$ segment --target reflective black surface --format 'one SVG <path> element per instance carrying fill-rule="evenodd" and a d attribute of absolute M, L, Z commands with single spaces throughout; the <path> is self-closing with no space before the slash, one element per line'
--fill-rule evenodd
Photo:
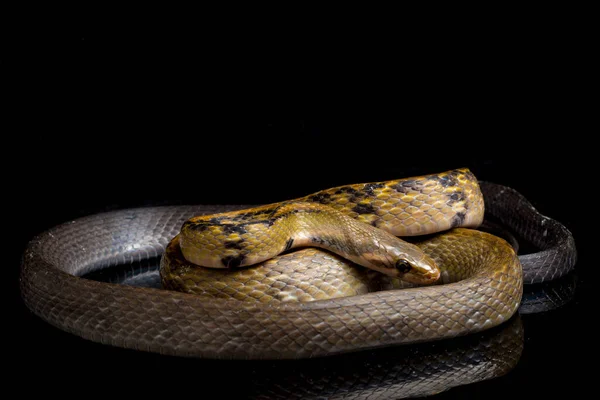
<path fill-rule="evenodd" d="M 147 394 L 170 393 L 174 390 L 188 395 L 204 390 L 217 390 L 225 396 L 232 395 L 243 398 L 396 398 L 437 393 L 439 398 L 503 398 L 514 395 L 515 390 L 524 395 L 547 395 L 580 390 L 579 386 L 567 388 L 561 382 L 585 382 L 587 370 L 579 364 L 591 346 L 594 297 L 585 243 L 587 236 L 579 234 L 575 217 L 557 207 L 550 209 L 553 203 L 537 201 L 534 192 L 529 198 L 541 211 L 558 219 L 564 215 L 563 221 L 574 233 L 581 257 L 575 272 L 559 280 L 544 284 L 526 286 L 520 316 L 495 330 L 455 340 L 380 350 L 324 359 L 293 362 L 235 362 L 182 359 L 119 349 L 88 342 L 49 326 L 28 312 L 16 294 L 14 300 L 17 325 L 15 329 L 16 364 L 34 373 L 48 386 L 65 374 L 76 380 L 86 382 L 107 393 L 117 388 Z M 85 277 L 120 284 L 159 287 L 156 269 L 158 260 L 154 259 L 133 265 L 123 265 Z M 54 218 L 64 217 L 64 220 L 88 213 L 88 209 L 55 208 L 51 213 L 48 206 L 39 204 L 45 211 L 40 218 L 31 218 L 32 225 L 20 225 L 21 246 L 26 245 L 25 234 L 33 233 Z M 254 194 L 229 192 L 232 198 L 249 199 Z M 536 251 L 529 244 L 520 242 L 520 252 Z M 117 208 L 121 205 L 95 206 L 94 212 Z M 142 201 L 139 205 L 155 205 L 155 201 Z M 174 381 L 183 385 L 177 389 L 171 389 Z M 287 187 L 287 193 L 295 191 Z"/>
<path fill-rule="evenodd" d="M 375 53 L 388 54 L 393 48 L 394 62 L 376 62 L 373 54 L 365 58 L 367 68 L 358 67 L 355 45 L 347 46 L 347 57 L 331 56 L 334 43 L 318 54 L 291 51 L 280 55 L 289 45 L 267 45 L 267 61 L 232 51 L 217 56 L 200 51 L 198 42 L 166 54 L 172 42 L 81 36 L 76 38 L 34 37 L 37 47 L 22 46 L 31 56 L 7 58 L 10 78 L 24 72 L 23 86 L 12 97 L 6 114 L 17 122 L 6 147 L 6 165 L 4 251 L 9 313 L 2 317 L 8 379 L 29 395 L 84 397 L 88 394 L 210 398 L 205 392 L 215 387 L 223 396 L 292 398 L 307 389 L 313 398 L 375 393 L 397 399 L 418 370 L 433 375 L 440 372 L 432 362 L 420 368 L 415 356 L 449 350 L 462 371 L 473 370 L 486 359 L 473 349 L 510 325 L 463 340 L 306 363 L 230 363 L 180 359 L 108 347 L 86 341 L 48 325 L 31 314 L 22 303 L 17 289 L 20 258 L 30 237 L 52 226 L 90 213 L 148 205 L 203 203 L 268 203 L 347 183 L 377 181 L 468 166 L 481 179 L 513 187 L 531 201 L 539 211 L 561 222 L 573 232 L 580 256 L 575 273 L 561 283 L 526 289 L 525 298 L 539 299 L 539 291 L 556 294 L 552 310 L 534 313 L 524 309 L 520 319 L 523 345 L 515 365 L 500 377 L 489 377 L 442 392 L 433 398 L 490 399 L 580 397 L 594 387 L 597 340 L 597 254 L 596 216 L 597 156 L 584 128 L 590 106 L 574 88 L 585 87 L 576 58 L 565 58 L 557 41 L 546 46 L 552 57 L 536 62 L 529 47 L 519 55 L 495 55 L 482 65 L 480 54 L 490 47 L 485 42 L 467 51 L 474 59 L 439 57 L 419 63 L 420 57 L 407 57 L 397 62 L 398 43 Z M 399 70 L 408 63 L 411 71 Z"/>

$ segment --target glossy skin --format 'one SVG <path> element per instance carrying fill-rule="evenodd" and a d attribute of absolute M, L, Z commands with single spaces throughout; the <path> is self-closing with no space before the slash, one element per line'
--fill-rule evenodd
<path fill-rule="evenodd" d="M 519 257 L 524 269 L 524 283 L 531 284 L 551 281 L 566 275 L 573 269 L 577 261 L 577 251 L 573 236 L 569 230 L 559 222 L 542 214 L 522 195 L 512 188 L 489 182 L 480 182 L 486 205 L 486 213 L 489 217 L 500 221 L 510 229 L 518 233 L 520 237 L 534 245 L 539 250 Z"/>
<path fill-rule="evenodd" d="M 268 302 L 264 300 L 243 302 L 229 298 L 209 298 L 170 291 L 108 285 L 79 278 L 75 276 L 118 262 L 126 262 L 128 257 L 147 257 L 161 254 L 170 239 L 177 235 L 183 221 L 206 211 L 201 208 L 174 207 L 168 208 L 130 210 L 94 216 L 61 226 L 34 240 L 25 255 L 21 283 L 25 302 L 32 310 L 50 322 L 85 337 L 116 345 L 172 354 L 214 358 L 299 358 L 329 355 L 401 343 L 413 343 L 457 336 L 489 328 L 508 319 L 517 310 L 522 290 L 521 267 L 513 250 L 506 242 L 491 235 L 470 230 L 456 230 L 431 238 L 430 249 L 425 251 L 441 267 L 457 265 L 465 279 L 455 283 L 399 290 L 391 290 L 305 302 Z M 460 170 L 432 176 L 411 179 L 390 185 L 366 184 L 364 195 L 348 189 L 336 189 L 328 199 L 323 193 L 316 197 L 348 209 L 350 201 L 357 203 L 350 210 L 375 226 L 400 225 L 387 221 L 378 225 L 375 217 L 389 215 L 403 216 L 410 211 L 417 212 L 417 217 L 406 217 L 410 232 L 420 231 L 420 226 L 452 226 L 462 222 L 473 223 L 469 212 L 478 208 L 468 203 L 468 190 L 477 189 L 477 183 L 468 171 Z M 393 191 L 407 197 L 412 207 L 374 210 L 371 206 Z M 425 215 L 415 205 L 428 191 L 433 201 Z M 236 289 L 236 285 L 226 285 L 224 291 Z M 178 282 L 182 275 L 175 275 L 171 282 Z M 189 285 L 186 279 L 180 279 L 184 287 Z M 308 290 L 315 282 L 307 281 Z M 242 292 L 253 293 L 246 288 Z"/>
<path fill-rule="evenodd" d="M 504 241 L 488 234 L 465 229 L 434 237 L 429 255 L 433 258 L 447 256 L 465 258 L 461 264 L 466 278 L 455 283 L 400 290 L 387 290 L 307 302 L 284 302 L 240 301 L 235 298 L 209 298 L 173 291 L 108 284 L 77 277 L 103 267 L 160 255 L 170 238 L 176 234 L 184 220 L 203 210 L 189 207 L 162 207 L 130 210 L 92 216 L 60 226 L 35 239 L 24 255 L 21 286 L 26 305 L 35 313 L 54 325 L 88 339 L 112 345 L 168 354 L 209 358 L 263 359 L 316 357 L 396 344 L 435 340 L 483 330 L 507 320 L 517 309 L 521 294 L 521 267 L 511 247 Z M 118 237 L 122 238 L 119 246 L 112 245 Z M 440 268 L 447 264 L 440 258 Z M 315 281 L 299 283 L 309 285 Z"/>
<path fill-rule="evenodd" d="M 195 265 L 212 268 L 235 268 L 258 264 L 293 248 L 310 246 L 324 248 L 360 265 L 409 282 L 421 284 L 434 283 L 439 277 L 439 271 L 434 261 L 416 247 L 395 237 L 439 232 L 455 227 L 478 227 L 483 220 L 484 211 L 483 198 L 474 175 L 465 168 L 438 174 L 381 182 L 348 185 L 324 190 L 302 198 L 243 210 L 193 217 L 183 224 L 178 242 L 184 257 Z"/>
<path fill-rule="evenodd" d="M 435 308 L 440 296 L 447 302 L 450 295 L 456 302 L 446 306 L 450 309 L 457 307 L 455 317 L 473 312 L 463 303 L 469 300 L 462 292 L 477 292 L 480 300 L 487 296 L 499 296 L 498 305 L 493 316 L 486 313 L 492 320 L 509 318 L 515 307 L 514 301 L 520 298 L 521 282 L 521 266 L 512 248 L 503 240 L 491 235 L 473 230 L 457 228 L 449 232 L 417 242 L 415 246 L 421 250 L 439 266 L 442 275 L 438 285 L 407 290 L 391 291 L 418 286 L 373 270 L 362 268 L 339 256 L 313 248 L 309 248 L 293 251 L 253 267 L 234 270 L 199 268 L 188 262 L 183 256 L 176 237 L 168 246 L 161 260 L 161 276 L 165 288 L 191 293 L 206 298 L 232 299 L 252 303 L 308 302 L 338 298 L 346 298 L 373 293 L 389 295 L 399 303 L 412 303 L 417 296 L 420 303 L 412 305 L 422 309 L 422 318 L 427 318 L 430 311 Z M 410 306 L 399 304 L 394 306 L 401 315 L 414 313 Z M 477 278 L 488 276 L 499 281 L 486 281 L 484 286 Z M 456 326 L 457 331 L 466 328 Z M 494 289 L 489 286 L 500 285 Z"/>
<path fill-rule="evenodd" d="M 435 283 L 439 277 L 439 270 L 434 261 L 413 244 L 406 242 L 383 230 L 348 217 L 335 209 L 324 205 L 300 202 L 287 202 L 285 203 L 214 215 L 205 217 L 206 221 L 222 220 L 227 219 L 228 223 L 218 222 L 207 226 L 201 225 L 203 229 L 191 228 L 199 225 L 184 224 L 182 232 L 177 239 L 183 255 L 188 261 L 199 266 L 214 268 L 237 268 L 255 265 L 272 258 L 283 252 L 302 247 L 316 247 L 328 250 L 365 267 L 393 277 L 398 277 L 409 282 L 421 284 Z M 267 212 L 270 216 L 269 220 L 262 218 L 256 221 L 255 212 Z"/>

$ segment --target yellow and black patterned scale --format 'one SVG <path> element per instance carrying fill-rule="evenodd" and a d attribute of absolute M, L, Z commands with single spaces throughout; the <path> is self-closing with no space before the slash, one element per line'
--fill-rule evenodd
<path fill-rule="evenodd" d="M 477 227 L 482 223 L 484 210 L 483 199 L 475 177 L 465 168 L 439 174 L 384 182 L 356 184 L 332 188 L 301 198 L 244 210 L 194 217 L 184 223 L 180 233 L 167 248 L 162 267 L 163 284 L 168 288 L 197 294 L 251 300 L 311 300 L 353 295 L 364 292 L 350 276 L 361 273 L 361 282 L 384 279 L 352 264 L 358 264 L 405 282 L 427 284 L 438 281 L 440 273 L 437 263 L 417 246 L 400 239 L 396 236 L 411 236 L 447 230 L 456 227 Z M 296 252 L 284 258 L 274 258 L 279 254 L 300 247 L 316 247 L 328 250 L 344 258 L 328 262 L 332 257 L 330 253 L 311 250 Z M 242 271 L 213 271 L 212 268 L 247 268 Z M 319 286 L 317 276 L 325 276 L 328 283 Z M 388 283 L 384 286 L 397 287 L 401 283 Z M 290 281 L 302 283 L 301 289 Z"/>

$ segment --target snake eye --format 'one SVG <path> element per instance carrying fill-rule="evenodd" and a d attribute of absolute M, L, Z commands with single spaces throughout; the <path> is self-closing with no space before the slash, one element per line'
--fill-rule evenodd
<path fill-rule="evenodd" d="M 410 271 L 412 267 L 410 265 L 406 260 L 401 260 L 403 259 L 396 261 L 396 265 L 395 265 L 397 270 L 402 273 L 406 273 Z"/>

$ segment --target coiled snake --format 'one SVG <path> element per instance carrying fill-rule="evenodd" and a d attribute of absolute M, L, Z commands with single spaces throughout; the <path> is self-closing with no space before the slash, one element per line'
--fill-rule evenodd
<path fill-rule="evenodd" d="M 412 241 L 441 269 L 440 285 L 395 290 L 403 274 L 423 275 L 418 261 L 403 252 L 401 262 L 381 263 L 382 256 L 366 244 L 368 259 L 378 269 L 393 267 L 392 277 L 356 266 L 331 253 L 311 248 L 290 251 L 289 237 L 284 237 L 282 249 L 288 252 L 257 267 L 240 270 L 208 270 L 206 274 L 196 273 L 199 269 L 186 261 L 177 242 L 181 227 L 197 226 L 190 231 L 220 230 L 224 249 L 235 251 L 216 258 L 224 266 L 241 266 L 248 253 L 244 235 L 251 229 L 246 219 L 243 233 L 228 214 L 207 218 L 191 218 L 226 210 L 222 207 L 190 206 L 131 209 L 89 216 L 58 226 L 34 238 L 24 254 L 20 285 L 26 306 L 49 323 L 85 338 L 117 346 L 176 355 L 215 358 L 301 358 L 328 355 L 395 344 L 429 341 L 483 330 L 509 319 L 518 308 L 524 279 L 529 282 L 565 274 L 576 262 L 572 236 L 559 224 L 541 215 L 516 193 L 498 185 L 482 183 L 483 198 L 476 178 L 465 168 L 438 174 L 387 182 L 345 186 L 324 191 L 296 201 L 336 207 L 341 215 L 360 220 L 369 232 L 379 232 L 376 228 L 391 229 L 395 235 L 420 235 L 450 228 L 448 232 Z M 84 274 L 110 266 L 161 255 L 168 246 L 161 265 L 164 286 L 196 294 L 109 284 L 79 278 Z M 487 233 L 461 227 L 475 227 L 482 222 L 484 197 L 487 211 L 519 229 L 528 239 L 546 250 L 534 256 L 520 260 L 507 242 Z M 278 218 L 264 218 L 282 207 L 253 209 L 255 221 L 275 225 Z M 319 237 L 302 236 L 316 245 L 340 246 L 330 230 Z M 286 219 L 298 214 L 284 212 Z M 218 281 L 208 277 L 218 274 Z"/>

